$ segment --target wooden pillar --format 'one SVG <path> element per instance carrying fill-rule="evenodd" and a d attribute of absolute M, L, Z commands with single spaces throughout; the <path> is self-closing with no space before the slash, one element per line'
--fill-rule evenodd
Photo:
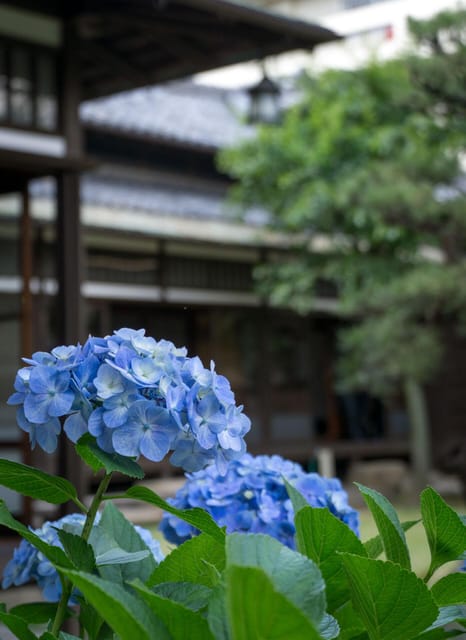
<path fill-rule="evenodd" d="M 21 356 L 31 356 L 33 349 L 33 303 L 30 283 L 33 273 L 33 236 L 30 212 L 30 200 L 27 181 L 21 191 L 20 243 L 20 270 L 22 281 L 20 312 L 20 346 Z M 31 465 L 31 452 L 28 435 L 22 432 L 21 445 L 22 463 Z M 22 514 L 26 523 L 30 523 L 32 514 L 32 503 L 30 498 L 24 496 Z"/>
<path fill-rule="evenodd" d="M 58 311 L 60 341 L 64 344 L 71 344 L 83 339 L 85 332 L 81 291 L 83 253 L 80 214 L 79 172 L 75 171 L 63 171 L 57 177 L 57 230 L 56 239 L 57 273 L 59 286 Z M 68 157 L 79 161 L 83 156 L 81 124 L 79 118 L 80 86 L 79 66 L 77 53 L 79 46 L 75 23 L 70 20 L 64 25 L 64 46 L 62 58 L 62 75 L 60 108 L 61 122 Z"/>
<path fill-rule="evenodd" d="M 33 246 L 32 229 L 30 213 L 30 201 L 27 182 L 21 192 L 20 242 L 20 260 L 21 264 L 20 271 L 22 280 L 21 303 L 21 342 L 20 347 L 22 356 L 30 357 L 33 350 L 33 302 L 30 284 L 33 273 Z"/>
<path fill-rule="evenodd" d="M 59 341 L 63 344 L 73 344 L 84 339 L 85 333 L 83 307 L 81 291 L 83 263 L 83 254 L 79 196 L 79 174 L 75 172 L 63 172 L 57 178 L 57 223 L 56 246 L 58 289 L 58 313 Z"/>
<path fill-rule="evenodd" d="M 85 327 L 81 286 L 83 275 L 83 252 L 80 213 L 79 171 L 63 171 L 57 175 L 57 223 L 56 246 L 58 288 L 57 307 L 59 344 L 74 344 L 85 339 Z M 77 51 L 79 46 L 75 23 L 69 19 L 64 28 L 64 45 L 62 58 L 61 109 L 61 121 L 68 157 L 79 161 L 82 157 L 82 132 L 79 118 L 80 80 Z M 59 473 L 69 479 L 75 486 L 82 497 L 86 491 L 86 478 L 83 467 L 74 450 L 74 446 L 63 436 L 60 440 L 59 465 Z"/>
<path fill-rule="evenodd" d="M 257 313 L 257 323 L 260 328 L 258 345 L 259 353 L 258 386 L 259 387 L 260 401 L 261 432 L 260 447 L 261 451 L 270 453 L 273 445 L 272 438 L 272 404 L 273 388 L 270 374 L 271 368 L 271 356 L 269 310 L 266 304 L 262 304 Z"/>

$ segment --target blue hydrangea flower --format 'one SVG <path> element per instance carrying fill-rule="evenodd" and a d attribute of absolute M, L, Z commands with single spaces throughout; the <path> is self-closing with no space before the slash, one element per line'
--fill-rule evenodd
<path fill-rule="evenodd" d="M 289 547 L 294 549 L 294 513 L 284 482 L 284 477 L 301 492 L 311 506 L 326 508 L 358 534 L 359 520 L 357 511 L 348 504 L 348 497 L 338 478 L 326 479 L 315 473 L 306 473 L 300 465 L 277 456 L 255 456 L 244 454 L 241 458 L 230 462 L 225 475 L 220 475 L 216 466 L 210 466 L 197 472 L 186 475 L 186 482 L 169 503 L 180 509 L 200 507 L 208 511 L 220 526 L 226 526 L 227 532 L 265 533 L 276 538 Z M 176 544 L 180 544 L 199 532 L 172 514 L 164 513 L 160 528 L 167 540 Z"/>
<path fill-rule="evenodd" d="M 62 590 L 61 582 L 57 571 L 47 558 L 30 543 L 23 539 L 14 551 L 13 556 L 4 568 L 2 583 L 2 588 L 6 589 L 12 586 L 20 586 L 32 581 L 37 583 L 42 591 L 45 600 L 53 602 L 59 601 Z M 45 522 L 39 529 L 30 529 L 44 541 L 51 545 L 63 548 L 56 529 L 62 529 L 77 535 L 81 534 L 85 519 L 84 514 L 71 514 L 53 522 Z M 135 526 L 135 529 L 153 556 L 156 562 L 160 563 L 164 558 L 159 542 L 152 537 L 150 531 L 139 526 Z M 77 590 L 70 598 L 69 604 L 77 604 Z M 99 516 L 93 527 L 98 530 Z"/>
<path fill-rule="evenodd" d="M 244 438 L 251 425 L 241 406 L 236 406 L 233 392 L 227 379 L 216 372 L 214 362 L 207 370 L 198 357 L 188 357 L 185 348 L 178 348 L 167 340 L 156 340 L 145 335 L 145 331 L 123 328 L 104 338 L 90 337 L 84 345 L 58 346 L 50 352 L 37 352 L 25 360 L 27 366 L 18 371 L 15 381 L 15 391 L 8 400 L 9 404 L 18 406 L 17 419 L 19 426 L 29 434 L 31 446 L 37 445 L 49 453 L 55 450 L 62 423 L 66 436 L 74 443 L 87 432 L 95 437 L 99 446 L 105 451 L 131 457 L 143 456 L 153 461 L 159 461 L 171 451 L 170 462 L 189 471 L 196 471 L 211 463 L 216 463 L 219 470 L 225 472 L 229 461 L 239 458 L 246 450 Z"/>

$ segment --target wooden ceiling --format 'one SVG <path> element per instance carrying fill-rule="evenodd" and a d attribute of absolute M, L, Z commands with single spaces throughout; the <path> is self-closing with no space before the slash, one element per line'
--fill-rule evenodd
<path fill-rule="evenodd" d="M 49 0 L 16 0 L 14 4 L 74 20 L 77 26 L 79 41 L 79 53 L 82 84 L 82 98 L 87 99 L 107 95 L 120 91 L 189 76 L 198 72 L 296 49 L 311 49 L 318 44 L 336 39 L 335 33 L 316 25 L 286 18 L 239 4 L 223 0 L 75 0 L 71 1 Z"/>

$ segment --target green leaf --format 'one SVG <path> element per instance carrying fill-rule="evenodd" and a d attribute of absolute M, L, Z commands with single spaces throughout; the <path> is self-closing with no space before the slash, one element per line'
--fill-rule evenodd
<path fill-rule="evenodd" d="M 213 589 L 204 585 L 187 582 L 168 582 L 159 584 L 152 588 L 153 592 L 163 597 L 177 602 L 187 608 L 197 611 L 206 607 Z"/>
<path fill-rule="evenodd" d="M 0 459 L 0 484 L 11 489 L 16 491 L 21 494 L 39 500 L 43 500 L 52 504 L 62 504 L 71 500 L 80 506 L 74 486 L 66 479 L 48 474 L 44 472 L 26 465 L 8 460 Z"/>
<path fill-rule="evenodd" d="M 144 472 L 138 463 L 130 458 L 121 455 L 116 453 L 107 453 L 100 449 L 96 442 L 96 439 L 87 432 L 79 440 L 75 447 L 77 452 L 84 462 L 90 466 L 94 472 L 104 469 L 107 474 L 114 472 L 119 472 L 132 478 L 144 479 Z"/>
<path fill-rule="evenodd" d="M 122 640 L 154 640 L 171 640 L 168 632 L 162 622 L 155 618 L 146 605 L 131 594 L 121 586 L 100 578 L 96 576 L 74 571 L 64 570 L 65 574 L 84 595 L 87 601 L 92 604 L 106 622 Z"/>
<path fill-rule="evenodd" d="M 79 612 L 79 623 L 86 631 L 90 639 L 95 640 L 98 636 L 104 622 L 102 618 L 99 614 L 96 609 L 84 600 L 80 603 Z"/>
<path fill-rule="evenodd" d="M 421 511 L 431 554 L 431 562 L 426 580 L 441 566 L 447 562 L 458 559 L 466 550 L 466 526 L 458 515 L 441 497 L 435 490 L 429 487 L 421 493 Z"/>
<path fill-rule="evenodd" d="M 29 628 L 27 623 L 23 619 L 16 615 L 10 613 L 0 612 L 0 621 L 11 631 L 12 631 L 19 640 L 37 640 L 36 636 L 32 632 Z"/>
<path fill-rule="evenodd" d="M 395 509 L 392 505 L 382 494 L 359 483 L 355 483 L 362 494 L 367 505 L 371 512 L 377 526 L 382 543 L 387 559 L 399 564 L 406 569 L 411 569 L 411 564 L 408 549 L 404 532 Z"/>
<path fill-rule="evenodd" d="M 353 606 L 365 624 L 371 640 L 399 640 L 403 638 L 411 638 L 427 628 L 437 618 L 438 610 L 426 585 L 413 573 L 394 563 L 371 559 L 346 553 L 341 554 L 350 586 Z"/>
<path fill-rule="evenodd" d="M 349 585 L 343 566 L 341 557 L 337 552 L 347 552 L 358 555 L 366 556 L 366 551 L 363 544 L 350 528 L 324 508 L 316 508 L 308 506 L 300 510 L 295 516 L 297 549 L 318 565 L 326 584 L 328 610 L 333 613 L 340 607 L 349 600 Z"/>
<path fill-rule="evenodd" d="M 352 601 L 348 601 L 334 613 L 341 630 L 339 640 L 350 640 L 353 638 L 359 638 L 365 631 L 365 626 L 360 616 L 355 612 Z"/>
<path fill-rule="evenodd" d="M 431 626 L 427 630 L 428 632 L 435 629 L 442 628 L 453 623 L 457 622 L 466 623 L 466 605 L 452 605 L 440 607 L 438 616 Z"/>
<path fill-rule="evenodd" d="M 131 583 L 133 588 L 137 590 L 151 610 L 161 619 L 167 628 L 173 640 L 208 640 L 214 640 L 214 636 L 211 633 L 208 626 L 207 620 L 198 613 L 175 602 L 152 592 L 148 589 L 139 581 Z"/>
<path fill-rule="evenodd" d="M 321 637 L 305 614 L 287 599 L 284 595 L 274 588 L 272 580 L 258 567 L 228 566 L 225 573 L 226 583 L 226 605 L 229 625 L 232 640 L 317 640 Z"/>
<path fill-rule="evenodd" d="M 92 531 L 89 539 L 97 558 L 108 558 L 111 551 L 116 557 L 124 552 L 130 554 L 144 552 L 144 556 L 135 561 L 134 557 L 129 556 L 126 563 L 113 564 L 104 564 L 99 561 L 99 573 L 103 578 L 120 583 L 138 578 L 145 582 L 156 568 L 157 564 L 148 548 L 134 527 L 112 503 L 107 503 L 104 510 L 99 523 Z"/>
<path fill-rule="evenodd" d="M 432 586 L 431 592 L 435 600 L 439 606 L 466 604 L 466 573 L 457 572 L 444 577 Z"/>
<path fill-rule="evenodd" d="M 209 627 L 213 634 L 216 640 L 232 640 L 228 623 L 226 593 L 226 586 L 224 581 L 217 584 L 212 591 L 212 593 L 208 603 L 207 618 Z"/>
<path fill-rule="evenodd" d="M 263 570 L 271 581 L 275 590 L 284 596 L 312 622 L 315 628 L 319 626 L 323 619 L 326 610 L 325 585 L 318 567 L 307 557 L 288 548 L 272 537 L 260 534 L 237 534 L 228 535 L 226 540 L 227 566 L 231 565 L 249 567 L 255 567 Z"/>
<path fill-rule="evenodd" d="M 220 544 L 224 544 L 225 534 L 224 530 L 220 528 L 209 514 L 200 508 L 195 508 L 184 510 L 177 509 L 164 500 L 154 492 L 146 487 L 138 486 L 129 488 L 124 495 L 130 498 L 146 502 L 162 509 L 176 516 L 217 540 Z"/>
<path fill-rule="evenodd" d="M 464 633 L 460 630 L 446 630 L 442 628 L 437 628 L 424 632 L 412 640 L 444 640 L 447 638 L 456 637 Z"/>
<path fill-rule="evenodd" d="M 43 624 L 54 618 L 56 613 L 57 605 L 56 603 L 35 602 L 20 604 L 15 606 L 10 609 L 9 613 L 20 617 L 29 624 Z M 66 613 L 66 617 L 70 617 L 73 613 L 69 608 Z"/>
<path fill-rule="evenodd" d="M 0 524 L 18 533 L 40 551 L 41 551 L 50 562 L 56 566 L 72 568 L 72 564 L 62 549 L 46 543 L 21 523 L 15 520 L 8 510 L 3 500 L 0 500 Z"/>
<path fill-rule="evenodd" d="M 380 535 L 378 535 L 364 542 L 364 546 L 367 552 L 368 557 L 372 558 L 376 558 L 380 556 L 384 550 L 382 539 Z M 400 524 L 404 532 L 409 530 L 422 520 L 418 519 L 417 520 L 407 521 Z"/>
<path fill-rule="evenodd" d="M 319 634 L 326 640 L 331 640 L 339 636 L 340 630 L 339 624 L 336 619 L 328 614 L 325 614 L 321 622 L 318 627 Z"/>
<path fill-rule="evenodd" d="M 150 555 L 150 551 L 145 550 L 134 552 L 128 552 L 118 547 L 114 547 L 96 557 L 96 564 L 100 567 L 109 565 L 124 564 L 135 562 L 139 562 Z"/>
<path fill-rule="evenodd" d="M 218 582 L 219 576 L 225 566 L 225 544 L 219 542 L 207 534 L 203 533 L 187 541 L 171 551 L 155 570 L 148 581 L 149 586 L 166 582 L 190 582 L 212 587 Z M 214 566 L 216 571 L 211 570 Z"/>
<path fill-rule="evenodd" d="M 288 495 L 292 503 L 295 515 L 299 510 L 310 505 L 308 502 L 300 492 L 284 477 L 283 478 Z"/>
<path fill-rule="evenodd" d="M 90 573 L 94 572 L 96 566 L 94 554 L 92 547 L 82 537 L 62 529 L 57 529 L 57 533 L 65 551 L 76 569 Z"/>
<path fill-rule="evenodd" d="M 58 636 L 58 640 L 79 640 L 81 639 L 77 636 L 67 633 L 63 631 L 60 631 Z M 53 635 L 51 632 L 47 631 L 40 636 L 40 640 L 57 640 L 57 636 Z"/>

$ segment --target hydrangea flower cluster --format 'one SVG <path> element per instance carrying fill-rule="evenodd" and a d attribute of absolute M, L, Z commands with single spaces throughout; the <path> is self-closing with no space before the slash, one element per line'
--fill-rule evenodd
<path fill-rule="evenodd" d="M 226 526 L 227 532 L 267 533 L 291 548 L 294 548 L 294 511 L 284 483 L 284 477 L 303 495 L 312 507 L 326 507 L 358 535 L 359 521 L 358 512 L 348 504 L 348 497 L 339 480 L 323 478 L 318 473 L 306 473 L 299 464 L 286 460 L 279 456 L 255 456 L 246 453 L 241 459 L 231 462 L 226 475 L 220 475 L 214 465 L 188 475 L 185 484 L 169 502 L 176 507 L 182 509 L 200 507 L 208 511 L 220 526 Z M 171 514 L 165 513 L 160 526 L 165 537 L 169 542 L 180 544 L 199 532 L 195 529 Z"/>
<path fill-rule="evenodd" d="M 145 336 L 145 331 L 123 328 L 104 338 L 89 337 L 84 345 L 60 346 L 49 352 L 37 352 L 29 359 L 24 359 L 27 365 L 18 371 L 15 382 L 15 392 L 8 400 L 9 404 L 18 405 L 17 420 L 20 427 L 29 434 L 31 446 L 38 445 L 47 452 L 55 451 L 61 428 L 60 418 L 64 418 L 64 431 L 74 443 L 87 431 L 96 437 L 99 447 L 105 451 L 131 457 L 143 456 L 152 461 L 161 461 L 169 451 L 173 451 L 170 462 L 189 471 L 196 471 L 214 462 L 223 473 L 229 461 L 241 456 L 245 450 L 244 435 L 250 430 L 250 421 L 235 403 L 234 395 L 226 378 L 216 373 L 214 363 L 207 370 L 198 357 L 188 357 L 185 348 L 176 348 L 172 342 Z"/>
<path fill-rule="evenodd" d="M 13 585 L 20 586 L 32 581 L 36 582 L 42 591 L 45 599 L 52 602 L 56 602 L 61 598 L 62 586 L 56 569 L 44 555 L 30 543 L 23 539 L 13 553 L 13 557 L 7 564 L 4 569 L 2 584 L 2 588 L 6 589 Z M 63 548 L 58 536 L 57 529 L 61 529 L 80 536 L 86 517 L 82 514 L 71 514 L 52 522 L 47 521 L 39 529 L 30 529 L 44 541 L 51 545 Z M 156 562 L 160 563 L 164 558 L 159 542 L 152 537 L 150 531 L 134 524 L 137 532 L 153 556 Z M 76 604 L 76 591 L 70 599 L 70 604 Z M 97 517 L 93 528 L 98 527 L 99 516 Z"/>

